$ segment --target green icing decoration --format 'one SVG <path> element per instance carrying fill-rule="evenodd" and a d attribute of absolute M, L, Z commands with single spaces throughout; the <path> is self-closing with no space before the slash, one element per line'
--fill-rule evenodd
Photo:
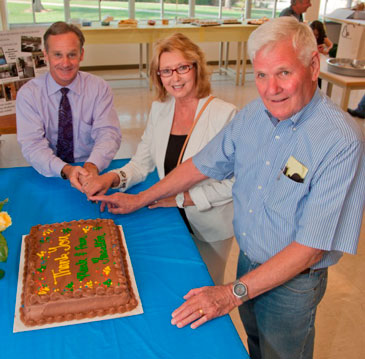
<path fill-rule="evenodd" d="M 46 268 L 46 266 L 45 265 L 41 265 L 41 267 L 36 270 L 39 272 L 43 272 Z"/>
<path fill-rule="evenodd" d="M 110 287 L 111 283 L 111 279 L 109 279 L 104 282 L 102 283 L 108 287 Z"/>
<path fill-rule="evenodd" d="M 75 283 L 71 282 L 70 283 L 66 285 L 66 289 L 67 287 L 72 293 L 74 284 Z"/>
<path fill-rule="evenodd" d="M 62 229 L 62 232 L 65 234 L 67 234 L 71 232 L 71 229 L 69 228 L 66 228 Z"/>

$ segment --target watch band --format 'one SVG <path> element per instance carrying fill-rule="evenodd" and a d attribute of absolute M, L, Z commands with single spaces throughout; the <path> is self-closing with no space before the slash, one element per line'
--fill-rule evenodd
<path fill-rule="evenodd" d="M 66 175 L 63 170 L 63 168 L 60 173 L 62 179 L 67 180 L 68 179 Z"/>
<path fill-rule="evenodd" d="M 175 198 L 176 203 L 178 208 L 184 208 L 184 203 L 185 199 L 183 191 L 182 193 L 178 193 Z"/>
<path fill-rule="evenodd" d="M 109 172 L 113 172 L 117 174 L 118 176 L 120 181 L 118 185 L 114 187 L 115 186 L 111 187 L 114 189 L 117 188 L 126 189 L 127 185 L 127 179 L 128 181 L 127 175 L 125 171 L 120 169 L 114 169 L 116 170 L 112 170 Z"/>

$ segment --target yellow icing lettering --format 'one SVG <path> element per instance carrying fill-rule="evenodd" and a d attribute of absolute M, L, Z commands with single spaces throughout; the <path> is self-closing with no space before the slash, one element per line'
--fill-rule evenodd
<path fill-rule="evenodd" d="M 57 280 L 55 280 L 59 277 L 65 276 L 67 275 L 71 275 L 71 272 L 68 270 L 61 271 L 60 269 L 58 273 L 53 272 L 55 271 L 53 269 L 52 272 L 54 280 L 54 284 L 56 285 L 57 284 Z"/>
<path fill-rule="evenodd" d="M 48 250 L 48 253 L 52 253 L 56 252 L 58 248 L 63 248 L 66 252 L 70 250 L 71 249 L 70 244 L 69 238 L 70 234 L 68 234 L 64 236 L 60 236 L 58 239 L 58 243 L 59 245 L 54 247 L 50 247 Z"/>
<path fill-rule="evenodd" d="M 70 253 L 63 253 L 58 257 L 53 260 L 58 262 L 58 273 L 55 273 L 53 269 L 52 271 L 54 280 L 54 284 L 57 284 L 57 278 L 62 276 L 71 275 L 70 266 L 70 261 L 68 257 L 68 254 Z"/>

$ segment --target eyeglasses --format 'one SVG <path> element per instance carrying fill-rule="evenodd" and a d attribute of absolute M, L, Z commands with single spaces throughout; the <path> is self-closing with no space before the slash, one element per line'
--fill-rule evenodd
<path fill-rule="evenodd" d="M 194 66 L 194 64 L 187 65 L 187 64 L 185 65 L 181 65 L 178 67 L 174 69 L 167 68 L 163 69 L 161 69 L 156 73 L 161 77 L 170 77 L 172 76 L 174 71 L 176 71 L 177 74 L 185 74 L 189 72 Z"/>

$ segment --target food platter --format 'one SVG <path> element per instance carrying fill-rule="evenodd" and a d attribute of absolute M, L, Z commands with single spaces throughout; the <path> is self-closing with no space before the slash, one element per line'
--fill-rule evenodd
<path fill-rule="evenodd" d="M 361 60 L 344 58 L 331 58 L 326 60 L 328 65 L 328 71 L 334 73 L 341 75 L 347 76 L 360 77 L 365 77 L 365 60 Z"/>

